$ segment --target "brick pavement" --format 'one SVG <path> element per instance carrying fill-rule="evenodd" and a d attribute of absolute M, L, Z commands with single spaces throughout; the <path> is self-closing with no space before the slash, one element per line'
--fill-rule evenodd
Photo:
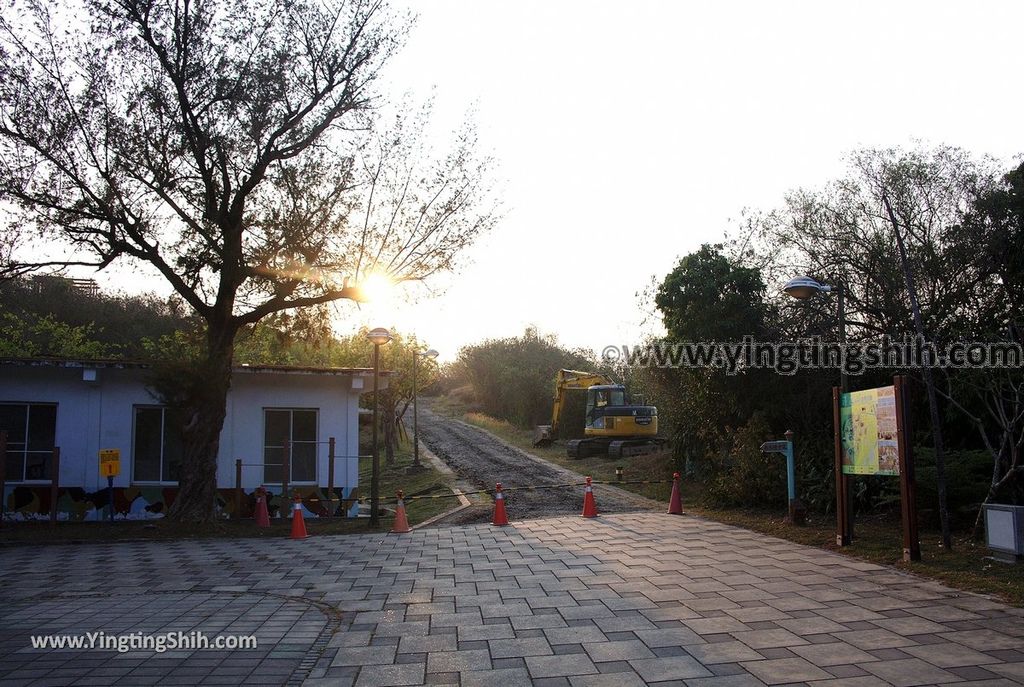
<path fill-rule="evenodd" d="M 5 685 L 277 684 L 338 685 L 628 685 L 648 683 L 697 686 L 766 685 L 1024 685 L 1024 611 L 866 562 L 696 518 L 640 513 L 604 516 L 595 521 L 569 517 L 519 522 L 508 528 L 477 526 L 419 530 L 407 535 L 322 537 L 299 542 L 249 540 L 26 547 L 0 549 L 0 681 Z M 116 633 L 196 630 L 214 634 L 256 634 L 260 644 L 256 651 L 130 652 L 32 650 L 28 634 L 101 631 Z"/>

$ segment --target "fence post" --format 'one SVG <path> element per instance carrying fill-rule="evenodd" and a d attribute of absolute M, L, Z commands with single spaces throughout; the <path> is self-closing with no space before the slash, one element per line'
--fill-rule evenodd
<path fill-rule="evenodd" d="M 327 509 L 327 518 L 333 517 L 334 511 L 334 491 L 335 469 L 335 457 L 336 443 L 334 437 L 330 437 L 328 443 L 329 447 L 328 486 L 326 498 L 328 502 Z"/>
<path fill-rule="evenodd" d="M 60 452 L 60 447 L 54 447 L 52 451 L 50 497 L 51 502 L 50 509 L 50 522 L 52 528 L 57 524 L 57 504 L 59 484 Z M 113 508 L 113 502 L 110 507 Z"/>
<path fill-rule="evenodd" d="M 281 517 L 291 517 L 292 508 L 290 506 L 290 502 L 288 498 L 288 490 L 290 475 L 291 449 L 291 443 L 288 439 L 284 441 L 282 484 L 282 499 L 280 509 Z M 288 515 L 284 515 L 287 511 Z"/>
<path fill-rule="evenodd" d="M 242 492 L 242 459 L 236 459 L 235 482 L 235 519 L 241 518 Z"/>
<path fill-rule="evenodd" d="M 0 527 L 2 527 L 6 511 L 6 498 L 5 493 L 7 442 L 7 431 L 0 431 Z"/>

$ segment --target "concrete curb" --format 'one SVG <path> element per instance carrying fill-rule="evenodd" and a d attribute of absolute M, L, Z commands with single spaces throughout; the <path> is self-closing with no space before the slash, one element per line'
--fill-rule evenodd
<path fill-rule="evenodd" d="M 415 530 L 428 526 L 451 516 L 473 505 L 468 498 L 463 494 L 461 490 L 451 486 L 452 492 L 456 495 L 460 505 L 454 507 L 430 518 L 411 527 L 410 529 Z M 419 444 L 419 451 L 434 468 L 443 474 L 454 476 L 454 471 L 420 441 Z"/>

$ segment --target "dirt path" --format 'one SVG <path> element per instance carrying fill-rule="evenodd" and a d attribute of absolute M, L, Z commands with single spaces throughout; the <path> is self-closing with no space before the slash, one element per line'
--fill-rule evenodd
<path fill-rule="evenodd" d="M 426 446 L 453 469 L 462 479 L 481 488 L 493 489 L 496 482 L 501 482 L 504 488 L 582 482 L 584 476 L 551 463 L 505 443 L 490 433 L 458 420 L 451 419 L 421 407 L 419 414 L 419 438 Z M 582 486 L 551 489 L 512 491 L 505 495 L 510 519 L 521 519 L 578 513 L 582 512 L 583 496 Z M 595 485 L 594 490 L 599 512 L 621 512 L 660 509 L 665 505 L 611 486 Z M 454 521 L 445 519 L 444 524 L 476 522 L 486 522 L 491 516 L 490 508 L 469 508 L 456 516 Z"/>

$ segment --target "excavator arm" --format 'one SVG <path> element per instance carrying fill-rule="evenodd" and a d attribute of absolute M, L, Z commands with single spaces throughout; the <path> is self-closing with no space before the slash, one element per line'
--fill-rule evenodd
<path fill-rule="evenodd" d="M 585 390 L 591 386 L 614 383 L 610 378 L 602 374 L 563 369 L 557 373 L 555 383 L 555 394 L 553 406 L 551 424 L 546 426 L 542 425 L 537 427 L 534 434 L 533 446 L 544 446 L 552 443 L 557 433 L 565 403 L 566 392 L 570 390 L 581 389 Z"/>

